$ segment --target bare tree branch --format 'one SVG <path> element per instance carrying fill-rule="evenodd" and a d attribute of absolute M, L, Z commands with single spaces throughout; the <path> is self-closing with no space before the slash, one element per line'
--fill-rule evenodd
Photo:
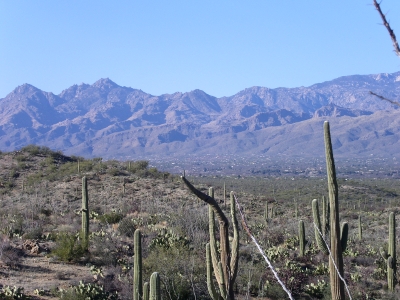
<path fill-rule="evenodd" d="M 379 4 L 376 0 L 373 0 L 373 3 L 377 11 L 378 11 L 383 22 L 383 24 L 386 28 L 387 29 L 393 44 L 396 55 L 400 57 L 400 48 L 395 35 L 394 31 L 391 29 L 390 25 L 386 19 L 386 17 L 383 13 L 380 6 L 380 2 Z M 388 99 L 383 99 L 386 100 Z"/>
<path fill-rule="evenodd" d="M 391 100 L 386 98 L 371 91 L 369 91 L 370 94 L 377 97 L 382 100 L 390 102 L 391 104 L 396 105 L 400 107 L 400 103 L 396 101 Z"/>

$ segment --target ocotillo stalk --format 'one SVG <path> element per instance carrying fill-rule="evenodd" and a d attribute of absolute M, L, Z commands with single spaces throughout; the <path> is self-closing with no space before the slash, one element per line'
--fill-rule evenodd
<path fill-rule="evenodd" d="M 341 300 L 345 299 L 344 283 L 341 281 L 340 276 L 343 277 L 343 259 L 341 245 L 340 235 L 339 212 L 338 190 L 338 186 L 336 178 L 336 173 L 332 148 L 329 122 L 325 121 L 324 124 L 324 133 L 325 147 L 327 171 L 328 188 L 329 194 L 330 216 L 330 237 L 331 242 L 330 247 L 332 257 L 329 261 L 331 292 L 331 299 L 336 300 Z M 336 270 L 335 266 L 336 264 L 339 274 L 338 274 Z"/>
<path fill-rule="evenodd" d="M 89 219 L 88 198 L 87 179 L 85 175 L 82 179 L 82 226 L 81 233 L 85 250 L 87 251 L 88 250 L 89 232 Z"/>
<path fill-rule="evenodd" d="M 143 292 L 142 287 L 142 256 L 141 237 L 141 233 L 139 229 L 136 229 L 134 233 L 134 276 L 133 281 L 134 279 L 133 286 L 133 299 L 136 300 L 141 300 Z"/>
<path fill-rule="evenodd" d="M 150 278 L 150 295 L 149 299 L 152 300 L 161 300 L 161 299 L 160 278 L 158 273 L 157 272 L 153 272 Z"/>
<path fill-rule="evenodd" d="M 301 220 L 299 222 L 299 254 L 302 258 L 305 254 L 305 246 L 306 242 L 305 237 L 305 229 L 304 222 L 305 221 Z"/>

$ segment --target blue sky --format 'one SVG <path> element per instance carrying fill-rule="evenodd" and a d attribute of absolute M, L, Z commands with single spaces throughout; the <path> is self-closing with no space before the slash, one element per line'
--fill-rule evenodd
<path fill-rule="evenodd" d="M 245 88 L 253 86 L 263 86 L 271 88 L 307 86 L 341 76 L 357 74 L 391 73 L 400 70 L 400 59 L 394 54 L 391 42 L 370 0 L 334 1 L 311 0 L 257 1 L 213 0 L 169 1 L 108 1 L 102 0 L 70 1 L 18 1 L 0 0 L 0 98 L 4 97 L 16 87 L 25 83 L 29 83 L 43 90 L 57 94 L 74 84 L 86 83 L 91 84 L 99 79 L 108 77 L 119 85 L 133 87 L 155 95 L 201 89 L 215 97 L 230 96 Z M 396 33 L 400 38 L 400 0 L 384 0 L 382 6 Z"/>

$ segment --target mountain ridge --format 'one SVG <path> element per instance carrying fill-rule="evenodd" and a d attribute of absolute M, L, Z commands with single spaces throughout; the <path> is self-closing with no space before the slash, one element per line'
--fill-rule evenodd
<path fill-rule="evenodd" d="M 155 96 L 138 89 L 120 86 L 108 78 L 101 78 L 91 85 L 87 84 L 73 85 L 56 95 L 39 89 L 29 84 L 24 84 L 16 88 L 4 98 L 0 99 L 0 150 L 12 151 L 32 143 L 42 145 L 71 154 L 87 156 L 101 156 L 107 158 L 115 158 L 155 156 L 181 156 L 188 152 L 202 154 L 228 152 L 245 155 L 270 152 L 281 154 L 294 155 L 303 143 L 298 137 L 308 140 L 308 154 L 317 153 L 311 149 L 317 138 L 315 126 L 323 119 L 329 119 L 339 126 L 348 128 L 342 129 L 342 140 L 338 148 L 348 149 L 348 155 L 359 155 L 371 151 L 377 155 L 396 155 L 400 133 L 394 126 L 398 117 L 398 109 L 370 94 L 370 90 L 396 101 L 400 98 L 400 72 L 389 74 L 381 74 L 345 76 L 306 87 L 273 89 L 253 86 L 228 97 L 214 97 L 199 89 L 184 93 L 180 92 Z M 306 132 L 302 134 L 291 128 L 313 128 L 311 136 Z M 379 150 L 379 146 L 373 139 L 378 137 L 382 143 L 392 148 Z M 363 135 L 354 135 L 354 124 L 358 124 Z M 371 127 L 378 133 L 368 135 L 364 128 Z M 287 145 L 287 140 L 296 140 L 291 149 Z M 385 135 L 384 124 L 390 124 L 389 133 Z M 271 134 L 281 139 L 270 138 Z M 268 145 L 272 140 L 276 145 Z M 266 144 L 265 148 L 258 146 Z"/>

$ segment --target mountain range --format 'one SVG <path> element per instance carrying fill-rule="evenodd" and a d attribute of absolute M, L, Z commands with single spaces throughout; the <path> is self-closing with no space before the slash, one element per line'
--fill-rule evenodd
<path fill-rule="evenodd" d="M 335 154 L 348 157 L 375 156 L 398 156 L 400 151 L 400 109 L 370 94 L 370 91 L 395 101 L 400 101 L 400 72 L 389 74 L 361 75 L 346 76 L 307 87 L 270 89 L 265 87 L 253 87 L 243 90 L 232 96 L 219 98 L 209 95 L 201 90 L 155 96 L 138 89 L 120 86 L 109 79 L 101 79 L 92 84 L 73 85 L 57 95 L 43 91 L 29 84 L 24 84 L 16 88 L 4 98 L 0 99 L 0 151 L 12 151 L 29 144 L 43 145 L 65 153 L 84 156 L 124 159 L 128 158 L 177 157 L 188 155 L 221 155 L 225 154 L 240 155 L 302 156 L 306 157 L 323 156 L 322 122 L 330 120 Z"/>

